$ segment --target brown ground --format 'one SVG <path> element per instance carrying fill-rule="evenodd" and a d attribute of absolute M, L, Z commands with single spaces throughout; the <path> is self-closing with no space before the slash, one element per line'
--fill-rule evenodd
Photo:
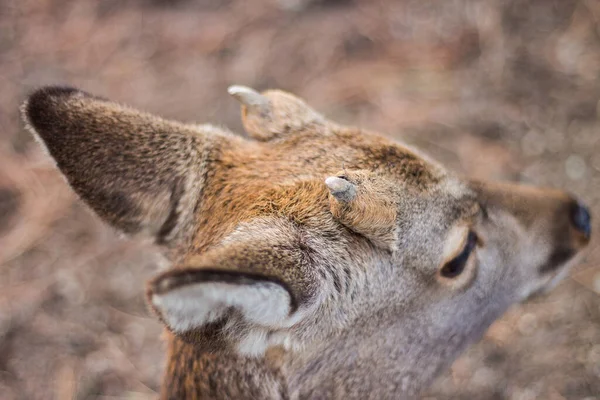
<path fill-rule="evenodd" d="M 238 105 L 225 94 L 228 84 L 239 83 L 259 88 L 280 87 L 299 94 L 330 118 L 383 131 L 423 148 L 458 171 L 485 178 L 512 179 L 556 186 L 578 193 L 600 215 L 600 0 L 442 0 L 436 1 L 352 0 L 134 0 L 1 0 L 0 11 L 0 399 L 149 399 L 157 396 L 163 360 L 160 325 L 146 311 L 141 290 L 156 267 L 153 248 L 144 243 L 123 240 L 92 216 L 75 198 L 18 120 L 17 106 L 29 90 L 44 83 L 67 83 L 171 118 L 226 124 L 239 131 Z M 594 240 L 587 260 L 551 295 L 512 309 L 443 376 L 431 390 L 428 399 L 600 399 L 600 240 Z"/>

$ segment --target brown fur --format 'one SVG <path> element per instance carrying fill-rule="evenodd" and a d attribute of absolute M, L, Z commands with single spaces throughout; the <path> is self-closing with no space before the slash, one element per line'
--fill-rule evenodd
<path fill-rule="evenodd" d="M 152 279 L 148 287 L 148 302 L 169 331 L 169 354 L 162 399 L 220 399 L 406 398 L 415 396 L 447 365 L 510 305 L 548 287 L 565 271 L 564 264 L 585 246 L 590 238 L 572 225 L 570 214 L 577 202 L 563 192 L 469 181 L 458 177 L 417 153 L 380 135 L 332 123 L 294 96 L 281 91 L 257 92 L 243 91 L 242 118 L 251 141 L 208 125 L 194 126 L 164 120 L 72 89 L 51 87 L 34 92 L 22 107 L 26 123 L 47 149 L 75 191 L 104 220 L 126 233 L 149 235 L 165 248 L 173 267 Z M 463 250 L 467 231 L 477 232 L 479 244 L 463 273 L 455 278 L 440 278 L 441 268 Z M 350 194 L 342 196 L 324 182 L 330 176 L 345 180 Z"/>

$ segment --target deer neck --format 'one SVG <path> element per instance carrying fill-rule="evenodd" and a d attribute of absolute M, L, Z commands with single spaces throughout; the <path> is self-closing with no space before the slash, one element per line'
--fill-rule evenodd
<path fill-rule="evenodd" d="M 377 322 L 357 324 L 334 338 L 298 351 L 285 351 L 279 347 L 269 349 L 264 355 L 259 357 L 238 355 L 224 348 L 216 350 L 219 346 L 214 343 L 191 344 L 173 336 L 169 338 L 169 359 L 163 389 L 162 399 L 190 398 L 195 399 L 248 398 L 281 399 L 339 398 L 354 399 L 379 398 L 413 398 L 428 386 L 441 369 L 447 367 L 466 346 L 485 331 L 489 323 L 484 323 L 474 331 L 464 334 L 457 329 L 436 326 L 435 318 L 424 314 L 408 316 L 400 322 L 386 324 L 386 315 L 373 315 Z"/>
<path fill-rule="evenodd" d="M 426 309 L 396 310 L 392 314 L 405 316 L 400 320 L 394 320 L 385 311 L 375 312 L 366 320 L 352 324 L 352 327 L 322 346 L 317 346 L 289 357 L 290 362 L 287 366 L 289 391 L 293 399 L 329 398 L 360 399 L 411 399 L 418 396 L 442 370 L 446 369 L 469 344 L 480 339 L 494 319 L 504 311 L 505 306 L 500 304 L 493 309 L 482 307 L 480 318 L 481 323 L 473 326 L 471 330 L 466 332 L 459 326 L 469 315 L 459 315 L 457 325 L 443 326 L 438 323 L 440 319 L 434 311 Z"/>
<path fill-rule="evenodd" d="M 260 358 L 237 355 L 224 349 L 215 351 L 208 351 L 208 346 L 189 343 L 169 334 L 168 362 L 162 387 L 161 400 L 188 399 L 288 399 L 287 381 L 284 376 L 281 355 L 279 351 L 268 351 L 264 356 Z"/>

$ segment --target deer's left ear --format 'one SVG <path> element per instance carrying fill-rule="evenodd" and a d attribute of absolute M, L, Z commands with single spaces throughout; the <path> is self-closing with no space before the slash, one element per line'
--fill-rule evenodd
<path fill-rule="evenodd" d="M 239 271 L 203 268 L 187 268 L 185 269 L 169 271 L 156 278 L 151 282 L 148 294 L 151 302 L 163 320 L 172 331 L 180 334 L 230 317 L 229 312 L 238 311 L 245 323 L 270 328 L 277 328 L 286 321 L 297 308 L 296 301 L 284 282 L 270 276 Z"/>
<path fill-rule="evenodd" d="M 189 259 L 184 267 L 162 273 L 150 282 L 147 293 L 149 302 L 162 321 L 176 334 L 184 335 L 192 331 L 205 328 L 208 324 L 219 322 L 223 325 L 221 333 L 231 341 L 236 342 L 257 329 L 265 330 L 287 328 L 299 321 L 317 305 L 318 294 L 322 283 L 308 261 L 293 227 L 289 227 L 287 222 L 268 220 L 241 227 L 225 239 L 221 245 L 195 258 Z"/>
<path fill-rule="evenodd" d="M 269 90 L 261 94 L 253 89 L 243 86 L 233 85 L 227 91 L 242 104 L 242 121 L 245 129 L 250 136 L 259 140 L 269 140 L 290 135 L 308 128 L 322 125 L 326 122 L 325 118 L 314 110 L 299 98 L 286 92 L 278 90 Z"/>

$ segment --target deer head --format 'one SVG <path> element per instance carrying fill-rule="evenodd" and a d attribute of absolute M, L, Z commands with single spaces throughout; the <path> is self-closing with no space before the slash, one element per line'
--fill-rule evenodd
<path fill-rule="evenodd" d="M 27 125 L 48 151 L 75 192 L 103 219 L 123 232 L 151 237 L 163 247 L 173 266 L 149 281 L 148 302 L 169 333 L 169 363 L 163 389 L 163 398 L 401 398 L 414 396 L 512 304 L 555 285 L 590 239 L 590 214 L 580 202 L 563 191 L 475 181 L 457 176 L 419 153 L 377 134 L 335 124 L 292 95 L 281 91 L 259 92 L 235 85 L 228 91 L 242 103 L 242 116 L 249 140 L 216 127 L 168 121 L 71 88 L 47 87 L 34 92 L 21 108 Z"/>

